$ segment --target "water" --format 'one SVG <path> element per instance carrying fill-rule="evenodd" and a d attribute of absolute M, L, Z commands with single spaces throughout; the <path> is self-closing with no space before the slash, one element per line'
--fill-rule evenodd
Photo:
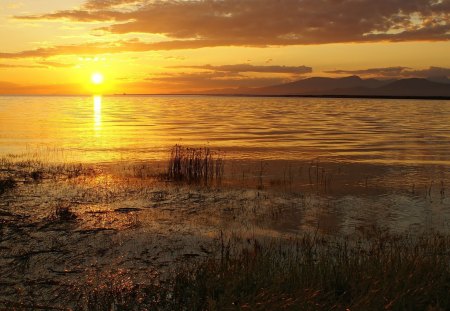
<path fill-rule="evenodd" d="M 285 224 L 284 228 L 298 229 L 299 222 L 315 227 L 320 222 L 331 231 L 337 226 L 364 226 L 376 222 L 404 228 L 418 224 L 445 230 L 450 229 L 450 203 L 448 186 L 450 177 L 450 101 L 357 99 L 275 98 L 187 96 L 126 96 L 88 97 L 0 96 L 0 155 L 27 153 L 39 150 L 44 154 L 63 154 L 63 160 L 90 163 L 125 161 L 162 161 L 167 159 L 169 149 L 176 144 L 201 147 L 208 146 L 215 150 L 223 150 L 231 178 L 238 179 L 242 184 L 272 188 L 279 186 L 288 190 L 320 192 L 327 196 L 334 195 L 334 201 L 324 209 L 314 209 L 311 213 L 292 217 L 292 224 Z"/>
<path fill-rule="evenodd" d="M 178 143 L 193 146 L 206 146 L 226 150 L 228 159 L 261 159 L 292 160 L 322 157 L 335 161 L 406 165 L 450 165 L 450 101 L 359 99 L 264 98 L 244 97 L 148 96 L 83 97 L 2 96 L 0 100 L 0 154 L 21 152 L 35 148 L 59 148 L 70 152 L 78 161 L 89 162 L 146 159 L 160 159 L 167 155 L 167 149 Z"/>

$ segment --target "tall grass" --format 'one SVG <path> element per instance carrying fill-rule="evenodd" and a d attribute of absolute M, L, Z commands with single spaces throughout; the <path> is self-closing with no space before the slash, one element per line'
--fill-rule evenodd
<path fill-rule="evenodd" d="M 300 310 L 450 310 L 450 239 L 449 235 L 429 234 L 416 237 L 408 235 L 396 236 L 378 232 L 358 238 L 346 239 L 326 238 L 309 235 L 290 240 L 275 240 L 265 243 L 255 240 L 248 240 L 241 243 L 222 240 L 216 253 L 201 261 L 176 269 L 176 273 L 166 282 L 167 286 L 128 287 L 128 291 L 121 287 L 110 289 L 113 293 L 98 293 L 99 297 L 91 295 L 96 291 L 91 291 L 83 298 L 91 310 L 111 310 L 112 306 L 119 310 Z M 109 289 L 110 284 L 100 288 Z M 116 298 L 114 292 L 120 292 Z"/>
<path fill-rule="evenodd" d="M 207 183 L 214 180 L 218 181 L 222 178 L 224 169 L 224 161 L 221 153 L 212 151 L 209 147 L 199 148 L 190 148 L 179 145 L 175 145 L 171 150 L 167 173 L 167 177 L 171 180 L 177 181 L 198 182 L 203 182 Z"/>
<path fill-rule="evenodd" d="M 307 235 L 298 240 L 286 244 L 280 243 L 260 244 L 256 241 L 249 242 L 249 247 L 235 254 L 217 259 L 211 258 L 198 265 L 192 270 L 187 270 L 177 274 L 173 294 L 173 300 L 176 306 L 186 306 L 185 310 L 221 310 L 238 309 L 261 310 L 401 310 L 450 310 L 450 271 L 449 236 L 435 235 L 416 238 L 408 237 L 378 236 L 363 240 L 328 240 Z"/>

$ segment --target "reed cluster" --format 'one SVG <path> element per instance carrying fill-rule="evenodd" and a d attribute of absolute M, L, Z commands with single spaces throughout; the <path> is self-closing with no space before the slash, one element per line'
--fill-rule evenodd
<path fill-rule="evenodd" d="M 220 152 L 216 152 L 207 147 L 199 148 L 190 148 L 179 145 L 175 145 L 170 152 L 170 156 L 166 175 L 169 180 L 193 182 L 203 182 L 207 183 L 214 180 L 218 181 L 222 178 L 224 169 L 224 160 L 222 155 Z"/>

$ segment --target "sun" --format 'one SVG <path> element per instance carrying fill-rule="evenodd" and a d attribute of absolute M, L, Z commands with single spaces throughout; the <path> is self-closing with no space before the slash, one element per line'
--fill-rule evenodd
<path fill-rule="evenodd" d="M 92 83 L 98 85 L 102 84 L 104 80 L 104 78 L 103 74 L 97 72 L 92 74 L 91 79 Z"/>

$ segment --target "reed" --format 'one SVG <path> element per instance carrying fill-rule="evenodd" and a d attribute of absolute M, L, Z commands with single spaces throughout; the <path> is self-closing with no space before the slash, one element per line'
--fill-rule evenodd
<path fill-rule="evenodd" d="M 223 175 L 224 167 L 224 160 L 221 153 L 213 151 L 209 147 L 197 148 L 190 148 L 179 145 L 175 145 L 171 150 L 166 177 L 170 180 L 176 181 L 199 182 L 203 182 L 208 183 L 214 180 L 220 181 Z"/>

